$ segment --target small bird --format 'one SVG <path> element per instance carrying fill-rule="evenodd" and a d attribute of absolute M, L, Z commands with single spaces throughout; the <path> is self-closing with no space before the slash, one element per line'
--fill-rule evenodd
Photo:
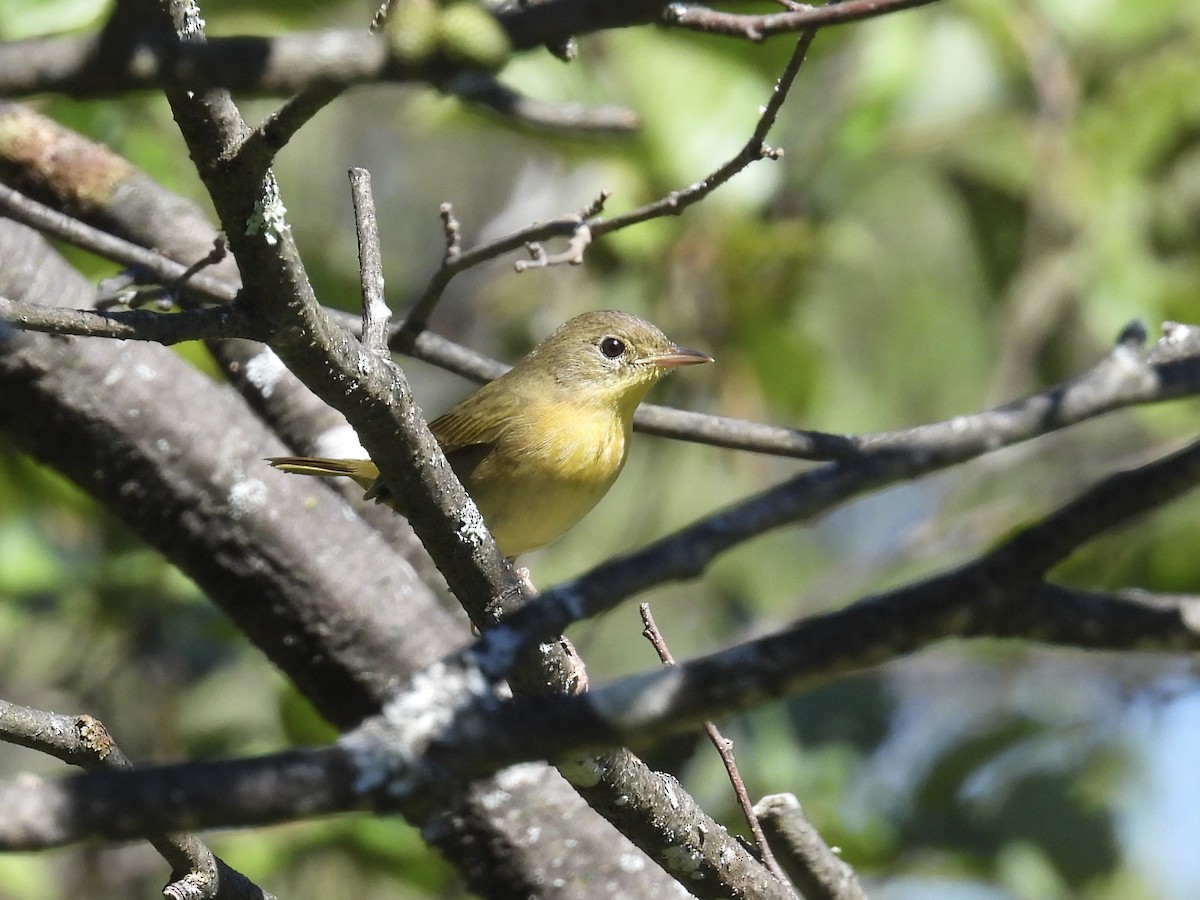
<path fill-rule="evenodd" d="M 553 541 L 590 511 L 609 489 L 625 464 L 635 408 L 659 379 L 674 367 L 713 362 L 707 354 L 675 345 L 654 325 L 635 315 L 618 311 L 599 311 L 582 314 L 566 322 L 502 376 L 476 390 L 429 426 L 454 470 L 477 505 L 502 554 L 511 559 Z M 366 497 L 398 507 L 371 460 L 279 457 L 267 460 L 283 472 L 319 476 L 346 476 L 366 489 Z"/>

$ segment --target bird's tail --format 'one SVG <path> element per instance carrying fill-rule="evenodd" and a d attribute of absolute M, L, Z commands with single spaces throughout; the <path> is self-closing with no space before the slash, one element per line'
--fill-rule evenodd
<path fill-rule="evenodd" d="M 323 477 L 349 477 L 365 490 L 369 490 L 374 484 L 379 475 L 377 466 L 369 459 L 341 459 L 310 457 L 289 457 L 268 458 L 267 460 L 272 466 L 286 473 Z"/>

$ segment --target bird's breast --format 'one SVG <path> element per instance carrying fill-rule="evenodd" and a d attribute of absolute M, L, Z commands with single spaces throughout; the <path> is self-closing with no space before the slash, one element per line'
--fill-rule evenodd
<path fill-rule="evenodd" d="M 629 428 L 616 413 L 581 414 L 579 410 L 566 407 L 544 407 L 515 418 L 487 454 L 464 480 L 505 555 L 515 556 L 554 540 L 592 509 L 606 493 L 622 469 L 626 456 Z"/>
<path fill-rule="evenodd" d="M 607 414 L 583 415 L 570 411 L 551 410 L 534 418 L 529 424 L 510 430 L 496 448 L 498 459 L 505 460 L 519 480 L 541 485 L 544 489 L 579 493 L 583 497 L 593 493 L 588 508 L 609 488 L 623 466 L 627 450 L 627 431 L 617 416 Z"/>

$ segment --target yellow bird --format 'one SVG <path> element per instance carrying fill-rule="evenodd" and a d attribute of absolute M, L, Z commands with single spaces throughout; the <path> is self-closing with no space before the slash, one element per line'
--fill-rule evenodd
<path fill-rule="evenodd" d="M 585 313 L 563 324 L 504 375 L 478 389 L 429 425 L 453 468 L 478 507 L 502 554 L 511 558 L 548 544 L 579 521 L 607 492 L 625 464 L 634 411 L 652 386 L 673 367 L 712 362 L 711 356 L 675 345 L 657 327 L 638 316 L 616 310 Z M 347 476 L 366 489 L 366 496 L 398 508 L 371 460 L 279 457 L 267 461 L 284 472 L 318 476 Z"/>

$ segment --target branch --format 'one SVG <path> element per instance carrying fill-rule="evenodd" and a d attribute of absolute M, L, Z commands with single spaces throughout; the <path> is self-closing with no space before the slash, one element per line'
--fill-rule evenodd
<path fill-rule="evenodd" d="M 235 304 L 168 314 L 146 310 L 104 311 L 73 309 L 17 302 L 0 296 L 0 321 L 23 330 L 56 334 L 156 342 L 165 346 L 187 341 L 255 337 L 256 328 L 241 306 Z"/>
<path fill-rule="evenodd" d="M 431 278 L 423 293 L 413 305 L 400 328 L 390 342 L 391 348 L 401 352 L 411 352 L 416 338 L 426 327 L 430 316 L 446 287 L 454 276 L 481 263 L 525 246 L 555 237 L 569 237 L 599 212 L 609 194 L 603 191 L 595 200 L 582 210 L 532 225 L 465 251 L 461 247 L 461 227 L 455 218 L 449 204 L 442 204 L 441 213 L 447 237 L 447 246 L 441 265 Z"/>
<path fill-rule="evenodd" d="M 199 827 L 260 824 L 354 809 L 388 810 L 429 795 L 452 774 L 477 777 L 525 758 L 566 754 L 583 747 L 627 741 L 639 742 L 692 725 L 707 716 L 747 709 L 853 669 L 876 664 L 949 636 L 1026 637 L 1097 649 L 1162 648 L 1177 652 L 1200 649 L 1200 597 L 1163 597 L 1134 593 L 1114 597 L 1025 582 L 1021 571 L 1009 578 L 989 569 L 987 556 L 973 565 L 800 622 L 792 629 L 666 670 L 627 678 L 592 693 L 500 701 L 476 674 L 439 663 L 415 678 L 384 712 L 330 749 L 291 752 L 255 759 L 156 767 L 127 773 L 95 773 L 53 783 L 0 783 L 0 849 L 21 850 L 54 846 L 92 836 L 122 839 L 173 828 L 182 820 Z M 774 876 L 755 897 L 780 896 L 769 888 Z"/>
<path fill-rule="evenodd" d="M 213 39 L 203 43 L 176 43 L 158 29 L 127 30 L 121 46 L 108 45 L 103 34 L 44 37 L 0 44 L 0 96 L 17 97 L 53 92 L 79 98 L 110 96 L 124 92 L 165 89 L 198 91 L 216 86 L 258 96 L 288 96 L 316 84 L 345 86 L 383 80 L 403 81 L 434 77 L 436 69 L 392 67 L 384 39 L 364 32 L 331 30 L 272 36 L 242 36 Z"/>
<path fill-rule="evenodd" d="M 387 354 L 387 337 L 391 313 L 385 301 L 382 255 L 378 225 L 371 187 L 370 173 L 365 169 L 356 167 L 350 170 L 350 176 L 359 252 L 360 279 L 362 295 L 361 340 L 367 349 L 380 354 Z"/>
<path fill-rule="evenodd" d="M 103 724 L 90 716 L 67 716 L 15 705 L 0 699 L 0 739 L 49 754 L 63 761 L 87 769 L 106 768 L 129 771 L 134 765 L 118 747 Z M 275 900 L 274 896 L 266 892 L 214 855 L 195 835 L 188 833 L 172 833 L 147 838 L 171 867 L 173 882 L 164 887 L 163 894 L 170 900 Z"/>
<path fill-rule="evenodd" d="M 700 201 L 752 163 L 764 159 L 779 160 L 784 152 L 768 146 L 765 141 L 779 114 L 817 32 L 817 28 L 810 28 L 802 33 L 791 56 L 775 86 L 772 95 L 764 105 L 751 137 L 733 157 L 705 178 L 660 200 L 607 220 L 595 222 L 592 226 L 593 236 L 599 237 L 644 221 L 668 215 L 680 215 L 688 207 Z"/>
<path fill-rule="evenodd" d="M 641 128 L 641 118 L 635 113 L 621 106 L 589 106 L 578 103 L 556 103 L 530 98 L 505 85 L 490 73 L 471 71 L 454 76 L 444 87 L 449 93 L 495 114 L 508 123 L 559 137 L 629 136 Z"/>
<path fill-rule="evenodd" d="M 755 805 L 755 811 L 763 824 L 769 841 L 779 850 L 784 866 L 797 884 L 806 900 L 866 900 L 866 896 L 853 869 L 830 848 L 804 815 L 799 801 L 791 794 L 767 795 Z"/>
<path fill-rule="evenodd" d="M 783 152 L 765 146 L 765 139 L 773 126 L 816 33 L 811 29 L 801 37 L 770 98 L 763 108 L 751 137 L 737 154 L 707 177 L 682 190 L 672 192 L 665 198 L 608 220 L 598 219 L 610 194 L 603 190 L 594 201 L 582 210 L 531 226 L 463 252 L 458 221 L 453 219 L 452 237 L 441 264 L 412 308 L 390 346 L 401 352 L 411 352 L 417 335 L 426 328 L 433 310 L 451 280 L 459 273 L 523 246 L 530 251 L 531 260 L 516 262 L 516 271 L 562 264 L 581 264 L 586 247 L 596 238 L 647 220 L 667 215 L 679 215 L 688 207 L 700 201 L 752 163 L 765 158 L 779 159 Z M 553 237 L 569 237 L 568 247 L 562 253 L 546 254 L 540 242 Z M 448 204 L 443 204 L 442 213 L 447 230 L 450 225 Z"/>
<path fill-rule="evenodd" d="M 1194 394 L 1200 384 L 1200 328 L 1168 323 L 1164 338 L 1147 351 L 1122 343 L 1088 374 L 1066 385 L 998 409 L 896 433 L 861 452 L 802 473 L 773 488 L 739 502 L 617 560 L 605 562 L 586 573 L 547 591 L 503 626 L 523 635 L 515 643 L 532 640 L 534 635 L 558 634 L 573 622 L 599 614 L 635 594 L 665 582 L 697 577 L 718 554 L 775 528 L 814 518 L 850 498 L 898 481 L 912 479 L 1118 408 L 1124 404 Z M 498 646 L 515 639 L 513 634 L 497 635 Z"/>
<path fill-rule="evenodd" d="M 346 86 L 321 82 L 306 85 L 274 111 L 246 138 L 243 151 L 246 155 L 273 158 L 308 121 L 344 92 Z"/>
<path fill-rule="evenodd" d="M 122 264 L 163 285 L 179 284 L 183 293 L 194 291 L 213 302 L 228 303 L 236 298 L 238 287 L 227 279 L 194 273 L 191 266 L 112 234 L 28 197 L 4 184 L 0 184 L 0 210 L 4 216 L 42 233 L 50 235 L 76 247 Z M 67 197 L 59 197 L 64 205 L 70 202 Z M 132 194 L 137 188 L 130 186 Z"/>
<path fill-rule="evenodd" d="M 705 721 L 702 727 L 720 757 L 740 807 L 746 820 L 763 864 L 776 878 L 783 885 L 790 887 L 787 877 L 776 860 L 760 826 L 757 813 L 751 803 L 745 783 L 737 766 L 732 749 L 732 741 L 726 739 L 712 721 Z M 639 611 L 644 625 L 643 634 L 651 643 L 665 667 L 674 667 L 676 663 L 651 613 L 648 602 L 639 605 Z"/>
<path fill-rule="evenodd" d="M 702 5 L 677 2 L 668 4 L 663 13 L 664 23 L 705 33 L 761 41 L 771 36 L 808 29 L 851 22 L 930 4 L 936 0 L 846 0 L 819 6 L 796 4 L 786 12 L 761 15 L 744 15 L 714 10 Z"/>
<path fill-rule="evenodd" d="M 153 89 L 199 92 L 216 86 L 250 96 L 287 96 L 313 90 L 312 98 L 362 83 L 423 81 L 440 85 L 472 67 L 444 48 L 418 59 L 390 51 L 384 36 L 361 31 L 330 30 L 273 36 L 215 37 L 202 42 L 179 42 L 159 28 L 123 29 L 120 42 L 105 34 L 46 37 L 0 44 L 0 96 L 17 97 L 54 92 L 82 98 Z M 564 43 L 573 37 L 609 29 L 655 24 L 678 25 L 745 37 L 812 30 L 849 21 L 890 14 L 931 0 L 857 0 L 765 16 L 731 16 L 659 0 L 547 0 L 529 4 L 513 3 L 489 9 L 512 51 L 527 51 Z"/>
<path fill-rule="evenodd" d="M 329 721 L 347 729 L 378 710 L 396 683 L 460 643 L 467 634 L 463 618 L 452 616 L 391 545 L 328 492 L 316 491 L 312 483 L 276 476 L 260 462 L 263 455 L 285 450 L 236 396 L 164 348 L 104 341 L 72 341 L 0 329 L 0 428 L 16 446 L 71 478 L 186 573 L 283 672 Z M 413 810 L 414 825 L 438 825 L 425 833 L 476 890 L 484 890 L 499 874 L 529 889 L 573 876 L 582 866 L 598 873 L 622 896 L 633 896 L 647 884 L 666 890 L 671 880 L 636 848 L 614 838 L 610 825 L 593 816 L 553 769 L 531 765 L 470 786 L 454 807 L 431 811 L 427 823 Z M 0 292 L 72 304 L 87 302 L 92 289 L 30 230 L 0 220 Z M 263 389 L 279 391 L 277 377 L 260 361 L 249 360 Z M 643 866 L 633 873 L 622 865 L 631 858 Z M 571 828 L 557 827 L 569 815 Z"/>
<path fill-rule="evenodd" d="M 243 278 L 248 314 L 265 332 L 275 335 L 272 347 L 292 372 L 320 397 L 345 414 L 392 491 L 405 504 L 407 518 L 447 580 L 451 590 L 478 621 L 490 598 L 522 592 L 522 584 L 499 554 L 472 501 L 454 475 L 415 404 L 405 374 L 389 360 L 371 352 L 332 323 L 319 306 L 286 220 L 277 184 L 264 154 L 243 152 L 249 131 L 227 91 L 213 89 L 204 94 L 173 90 L 167 96 L 187 144 L 216 209 Z"/>
<path fill-rule="evenodd" d="M 589 0 L 546 0 L 535 4 L 515 4 L 502 10 L 497 16 L 515 49 L 528 49 L 546 44 L 557 44 L 570 37 L 604 30 L 656 23 L 670 25 L 673 7 L 680 5 L 662 0 L 609 0 L 601 4 Z M 793 31 L 802 31 L 850 21 L 840 9 L 842 5 L 862 7 L 858 19 L 890 14 L 913 5 L 913 0 L 864 0 L 850 4 L 831 4 L 803 9 L 804 16 L 793 19 Z"/>

